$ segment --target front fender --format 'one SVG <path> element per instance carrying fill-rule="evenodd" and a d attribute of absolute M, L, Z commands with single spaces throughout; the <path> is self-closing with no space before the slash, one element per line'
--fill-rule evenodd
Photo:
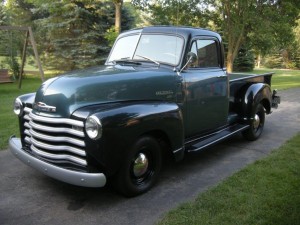
<path fill-rule="evenodd" d="M 165 102 L 133 102 L 129 103 L 122 103 L 109 107 L 93 111 L 88 115 L 93 115 L 99 118 L 102 124 L 103 130 L 103 135 L 98 141 L 86 140 L 87 146 L 87 150 L 102 166 L 106 170 L 106 174 L 114 174 L 119 167 L 123 159 L 130 149 L 130 148 L 137 139 L 143 135 L 153 133 L 166 137 L 169 142 L 172 152 L 178 154 L 183 153 L 183 144 L 184 138 L 183 124 L 181 112 L 177 104 Z"/>
<path fill-rule="evenodd" d="M 28 93 L 30 94 L 25 94 L 18 97 L 20 99 L 24 106 L 24 107 L 28 106 L 26 107 L 32 108 L 32 106 L 34 102 L 36 94 L 37 93 Z"/>

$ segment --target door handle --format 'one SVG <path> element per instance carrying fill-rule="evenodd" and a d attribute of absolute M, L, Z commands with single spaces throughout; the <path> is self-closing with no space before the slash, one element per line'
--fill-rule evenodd
<path fill-rule="evenodd" d="M 217 78 L 224 78 L 228 76 L 225 75 L 219 75 L 221 76 L 217 76 Z"/>

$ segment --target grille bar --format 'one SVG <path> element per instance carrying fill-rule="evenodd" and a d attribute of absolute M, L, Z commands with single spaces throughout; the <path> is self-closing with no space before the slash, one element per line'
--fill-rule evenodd
<path fill-rule="evenodd" d="M 42 151 L 38 149 L 33 145 L 31 146 L 31 150 L 35 152 L 37 154 L 43 157 L 50 158 L 48 159 L 65 160 L 69 160 L 80 164 L 85 166 L 87 165 L 86 160 L 81 159 L 70 155 L 60 154 L 53 154 Z"/>
<path fill-rule="evenodd" d="M 66 124 L 80 127 L 84 127 L 84 123 L 81 121 L 74 120 L 70 119 L 60 118 L 56 118 L 44 117 L 36 115 L 31 112 L 29 115 L 30 118 L 35 121 L 43 122 L 53 124 Z"/>
<path fill-rule="evenodd" d="M 84 137 L 84 133 L 81 131 L 76 130 L 69 128 L 58 128 L 46 126 L 41 125 L 37 124 L 32 121 L 30 121 L 29 124 L 30 127 L 34 127 L 37 130 L 49 132 L 54 133 L 66 133 L 74 135 L 81 137 Z M 26 127 L 26 124 L 25 125 Z"/>
<path fill-rule="evenodd" d="M 73 138 L 62 136 L 55 136 L 45 135 L 41 133 L 37 132 L 32 129 L 30 131 L 31 136 L 36 138 L 41 139 L 45 141 L 54 142 L 67 142 L 71 144 L 77 145 L 81 147 L 85 147 L 85 145 L 84 141 L 83 141 Z"/>
<path fill-rule="evenodd" d="M 32 137 L 30 141 L 32 142 L 30 143 L 34 145 L 34 146 L 42 148 L 47 150 L 54 151 L 60 151 L 62 150 L 77 154 L 82 156 L 86 156 L 86 155 L 85 151 L 71 146 L 61 145 L 56 145 L 46 144 L 42 142 L 38 141 Z"/>
<path fill-rule="evenodd" d="M 25 134 L 30 137 L 31 137 L 30 131 L 26 129 L 24 132 L 24 134 Z"/>
<path fill-rule="evenodd" d="M 49 160 L 50 163 L 55 163 L 56 160 L 60 164 L 62 161 L 78 164 L 76 165 L 87 166 L 85 147 L 84 139 L 85 135 L 83 131 L 84 122 L 66 118 L 62 118 L 44 117 L 39 115 L 35 115 L 30 107 L 25 107 L 24 110 L 25 113 L 23 118 L 24 122 L 24 133 L 25 135 L 24 140 L 28 148 L 30 148 L 33 153 L 41 157 L 45 160 Z"/>
<path fill-rule="evenodd" d="M 24 117 L 25 120 L 30 121 L 31 119 L 29 116 L 29 114 L 26 114 Z"/>
<path fill-rule="evenodd" d="M 29 129 L 31 128 L 28 122 L 25 122 L 24 124 L 24 128 L 25 127 Z"/>

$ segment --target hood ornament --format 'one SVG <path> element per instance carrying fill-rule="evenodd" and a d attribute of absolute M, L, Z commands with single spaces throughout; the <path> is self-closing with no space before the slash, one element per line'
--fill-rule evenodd
<path fill-rule="evenodd" d="M 39 103 L 34 103 L 34 104 L 33 108 L 41 112 L 56 112 L 56 107 L 47 105 L 46 104 L 42 102 L 37 102 Z"/>

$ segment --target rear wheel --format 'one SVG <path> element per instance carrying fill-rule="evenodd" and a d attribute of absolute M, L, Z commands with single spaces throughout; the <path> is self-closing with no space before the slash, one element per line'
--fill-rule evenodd
<path fill-rule="evenodd" d="M 248 140 L 253 141 L 259 138 L 262 133 L 264 127 L 265 117 L 265 111 L 263 106 L 261 105 L 263 104 L 258 104 L 255 108 L 251 116 L 252 122 L 251 120 L 250 127 L 242 133 L 244 137 Z"/>
<path fill-rule="evenodd" d="M 161 168 L 162 160 L 161 153 L 161 149 L 159 143 L 153 138 L 149 136 L 144 136 L 137 141 L 132 147 L 129 152 L 127 156 L 124 160 L 121 166 L 119 171 L 115 177 L 114 184 L 115 189 L 124 195 L 130 197 L 138 195 L 143 193 L 149 190 L 153 186 L 157 179 Z"/>

